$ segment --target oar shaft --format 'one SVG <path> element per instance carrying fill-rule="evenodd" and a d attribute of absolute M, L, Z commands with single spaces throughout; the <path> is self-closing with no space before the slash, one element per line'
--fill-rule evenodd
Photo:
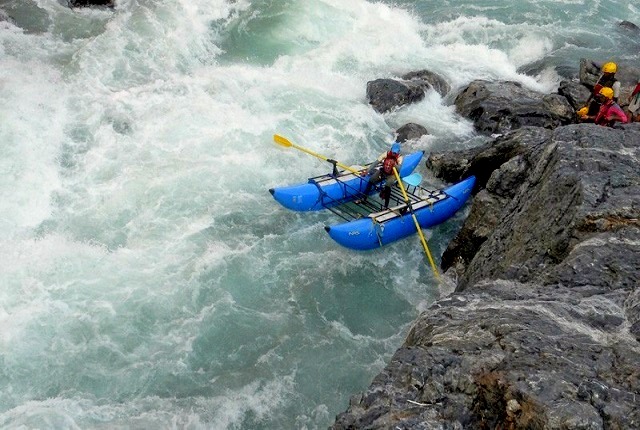
<path fill-rule="evenodd" d="M 360 172 L 353 168 L 342 163 L 338 162 L 334 160 L 329 160 L 329 158 L 293 143 L 284 137 L 276 134 L 273 137 L 275 142 L 281 145 L 286 147 L 290 146 L 308 154 L 328 162 L 334 163 L 341 168 L 351 172 L 355 174 L 359 174 Z"/>
<path fill-rule="evenodd" d="M 423 233 L 413 209 L 412 205 L 407 195 L 403 185 L 402 180 L 399 175 L 396 168 L 393 166 L 393 171 L 402 193 L 406 203 L 408 206 L 423 248 L 433 270 L 436 279 L 440 280 L 440 277 L 429 249 L 425 238 L 424 237 Z"/>
<path fill-rule="evenodd" d="M 308 149 L 299 146 L 295 144 L 292 144 L 293 147 L 325 161 L 330 161 L 329 159 L 328 157 L 325 157 Z M 359 171 L 349 166 L 345 165 L 342 163 L 336 161 L 336 165 L 344 169 L 356 174 L 359 174 Z M 331 161 L 335 161 L 335 160 L 331 160 Z"/>

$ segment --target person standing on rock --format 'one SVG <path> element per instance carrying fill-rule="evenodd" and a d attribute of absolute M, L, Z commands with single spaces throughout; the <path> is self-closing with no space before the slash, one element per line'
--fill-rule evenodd
<path fill-rule="evenodd" d="M 364 198 L 357 202 L 362 202 L 366 201 L 371 188 L 375 185 L 385 180 L 385 185 L 379 196 L 384 199 L 386 209 L 388 207 L 391 195 L 391 186 L 396 183 L 396 178 L 393 169 L 395 167 L 399 171 L 404 156 L 400 155 L 401 147 L 398 142 L 394 142 L 389 151 L 381 154 L 369 167 L 362 175 L 365 176 L 370 175 L 364 193 Z"/>
<path fill-rule="evenodd" d="M 633 91 L 628 100 L 629 102 L 628 110 L 629 112 L 629 122 L 636 122 L 640 121 L 640 77 L 636 86 Z"/>
<path fill-rule="evenodd" d="M 614 100 L 614 89 L 607 87 L 603 87 L 599 92 L 599 93 L 596 97 L 601 104 L 600 109 L 594 120 L 595 124 L 612 127 L 615 122 L 628 123 L 628 118 L 624 112 Z"/>
<path fill-rule="evenodd" d="M 613 62 L 608 62 L 603 65 L 601 69 L 602 73 L 595 85 L 592 93 L 585 104 L 586 111 L 584 107 L 577 112 L 581 122 L 590 122 L 589 119 L 596 116 L 600 109 L 600 104 L 597 97 L 601 89 L 605 87 L 611 88 L 613 91 L 613 102 L 618 103 L 620 88 L 620 82 L 615 78 L 615 74 L 617 71 L 617 64 Z"/>

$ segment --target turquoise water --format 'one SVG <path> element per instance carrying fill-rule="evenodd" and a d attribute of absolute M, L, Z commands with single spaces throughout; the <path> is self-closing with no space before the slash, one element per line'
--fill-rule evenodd
<path fill-rule="evenodd" d="M 366 105 L 366 81 L 426 68 L 444 75 L 456 89 L 477 78 L 515 80 L 536 91 L 554 91 L 562 75 L 575 74 L 580 56 L 638 62 L 637 42 L 615 25 L 624 19 L 640 24 L 640 11 L 636 3 L 619 1 L 466 2 L 327 0 L 308 1 L 122 0 L 114 10 L 69 10 L 54 0 L 0 0 L 0 7 L 18 24 L 0 23 L 0 209 L 0 428 L 157 428 L 224 429 L 327 428 L 353 394 L 366 388 L 403 340 L 411 321 L 447 288 L 438 287 L 414 237 L 374 252 L 356 253 L 337 247 L 322 229 L 337 220 L 329 213 L 294 214 L 277 205 L 266 190 L 327 172 L 328 166 L 304 153 L 272 144 L 276 132 L 314 151 L 351 164 L 371 159 L 386 147 L 398 126 L 414 121 L 430 129 L 431 135 L 405 147 L 405 151 L 469 147 L 479 140 L 468 121 L 457 117 L 447 102 L 431 92 L 422 102 L 382 117 Z M 461 223 L 465 213 L 427 233 L 432 252 L 439 257 Z M 430 186 L 442 186 L 423 171 Z"/>

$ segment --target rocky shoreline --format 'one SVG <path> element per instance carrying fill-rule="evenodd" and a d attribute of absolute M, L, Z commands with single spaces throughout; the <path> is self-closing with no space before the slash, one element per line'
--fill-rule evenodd
<path fill-rule="evenodd" d="M 473 121 L 477 131 L 494 137 L 483 146 L 453 153 L 431 154 L 426 165 L 437 177 L 452 183 L 472 174 L 479 178 L 469 217 L 443 255 L 442 264 L 448 278 L 456 280 L 456 290 L 430 307 L 414 323 L 404 343 L 365 392 L 352 397 L 347 411 L 338 415 L 331 429 L 623 429 L 640 428 L 640 122 L 609 128 L 588 124 L 575 124 L 575 107 L 587 99 L 589 73 L 594 64 L 586 59 L 580 65 L 581 82 L 563 81 L 557 94 L 539 95 L 515 83 L 474 81 L 454 98 L 457 112 Z M 415 100 L 416 83 L 410 81 L 407 100 Z M 628 92 L 630 78 L 622 77 L 623 87 Z M 403 97 L 386 97 L 402 104 Z M 639 70 L 628 68 L 630 77 Z"/>

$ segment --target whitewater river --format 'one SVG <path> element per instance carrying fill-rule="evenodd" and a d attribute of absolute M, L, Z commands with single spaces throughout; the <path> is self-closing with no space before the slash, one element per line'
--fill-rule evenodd
<path fill-rule="evenodd" d="M 121 0 L 114 9 L 70 10 L 64 0 L 0 0 L 0 7 L 12 20 L 0 22 L 0 428 L 16 429 L 138 428 L 143 429 L 323 429 L 347 406 L 350 396 L 364 389 L 401 344 L 412 320 L 446 289 L 435 282 L 416 236 L 372 252 L 358 253 L 341 248 L 328 237 L 322 226 L 339 221 L 330 213 L 293 213 L 276 204 L 267 189 L 297 182 L 329 171 L 328 164 L 294 149 L 273 145 L 272 136 L 276 132 L 307 148 L 348 164 L 366 162 L 388 147 L 396 128 L 410 121 L 424 125 L 431 134 L 404 147 L 404 151 L 464 148 L 480 143 L 469 122 L 456 115 L 450 101 L 431 91 L 422 102 L 382 116 L 366 104 L 366 81 L 426 68 L 443 75 L 456 91 L 474 79 L 509 79 L 541 92 L 553 92 L 564 75 L 576 74 L 580 56 L 603 60 L 638 61 L 636 40 L 616 26 L 623 19 L 640 24 L 639 4 L 629 1 L 452 1 L 276 0 Z M 427 234 L 431 249 L 438 260 L 469 208 Z M 430 188 L 444 185 L 427 174 L 423 164 L 418 168 Z"/>

